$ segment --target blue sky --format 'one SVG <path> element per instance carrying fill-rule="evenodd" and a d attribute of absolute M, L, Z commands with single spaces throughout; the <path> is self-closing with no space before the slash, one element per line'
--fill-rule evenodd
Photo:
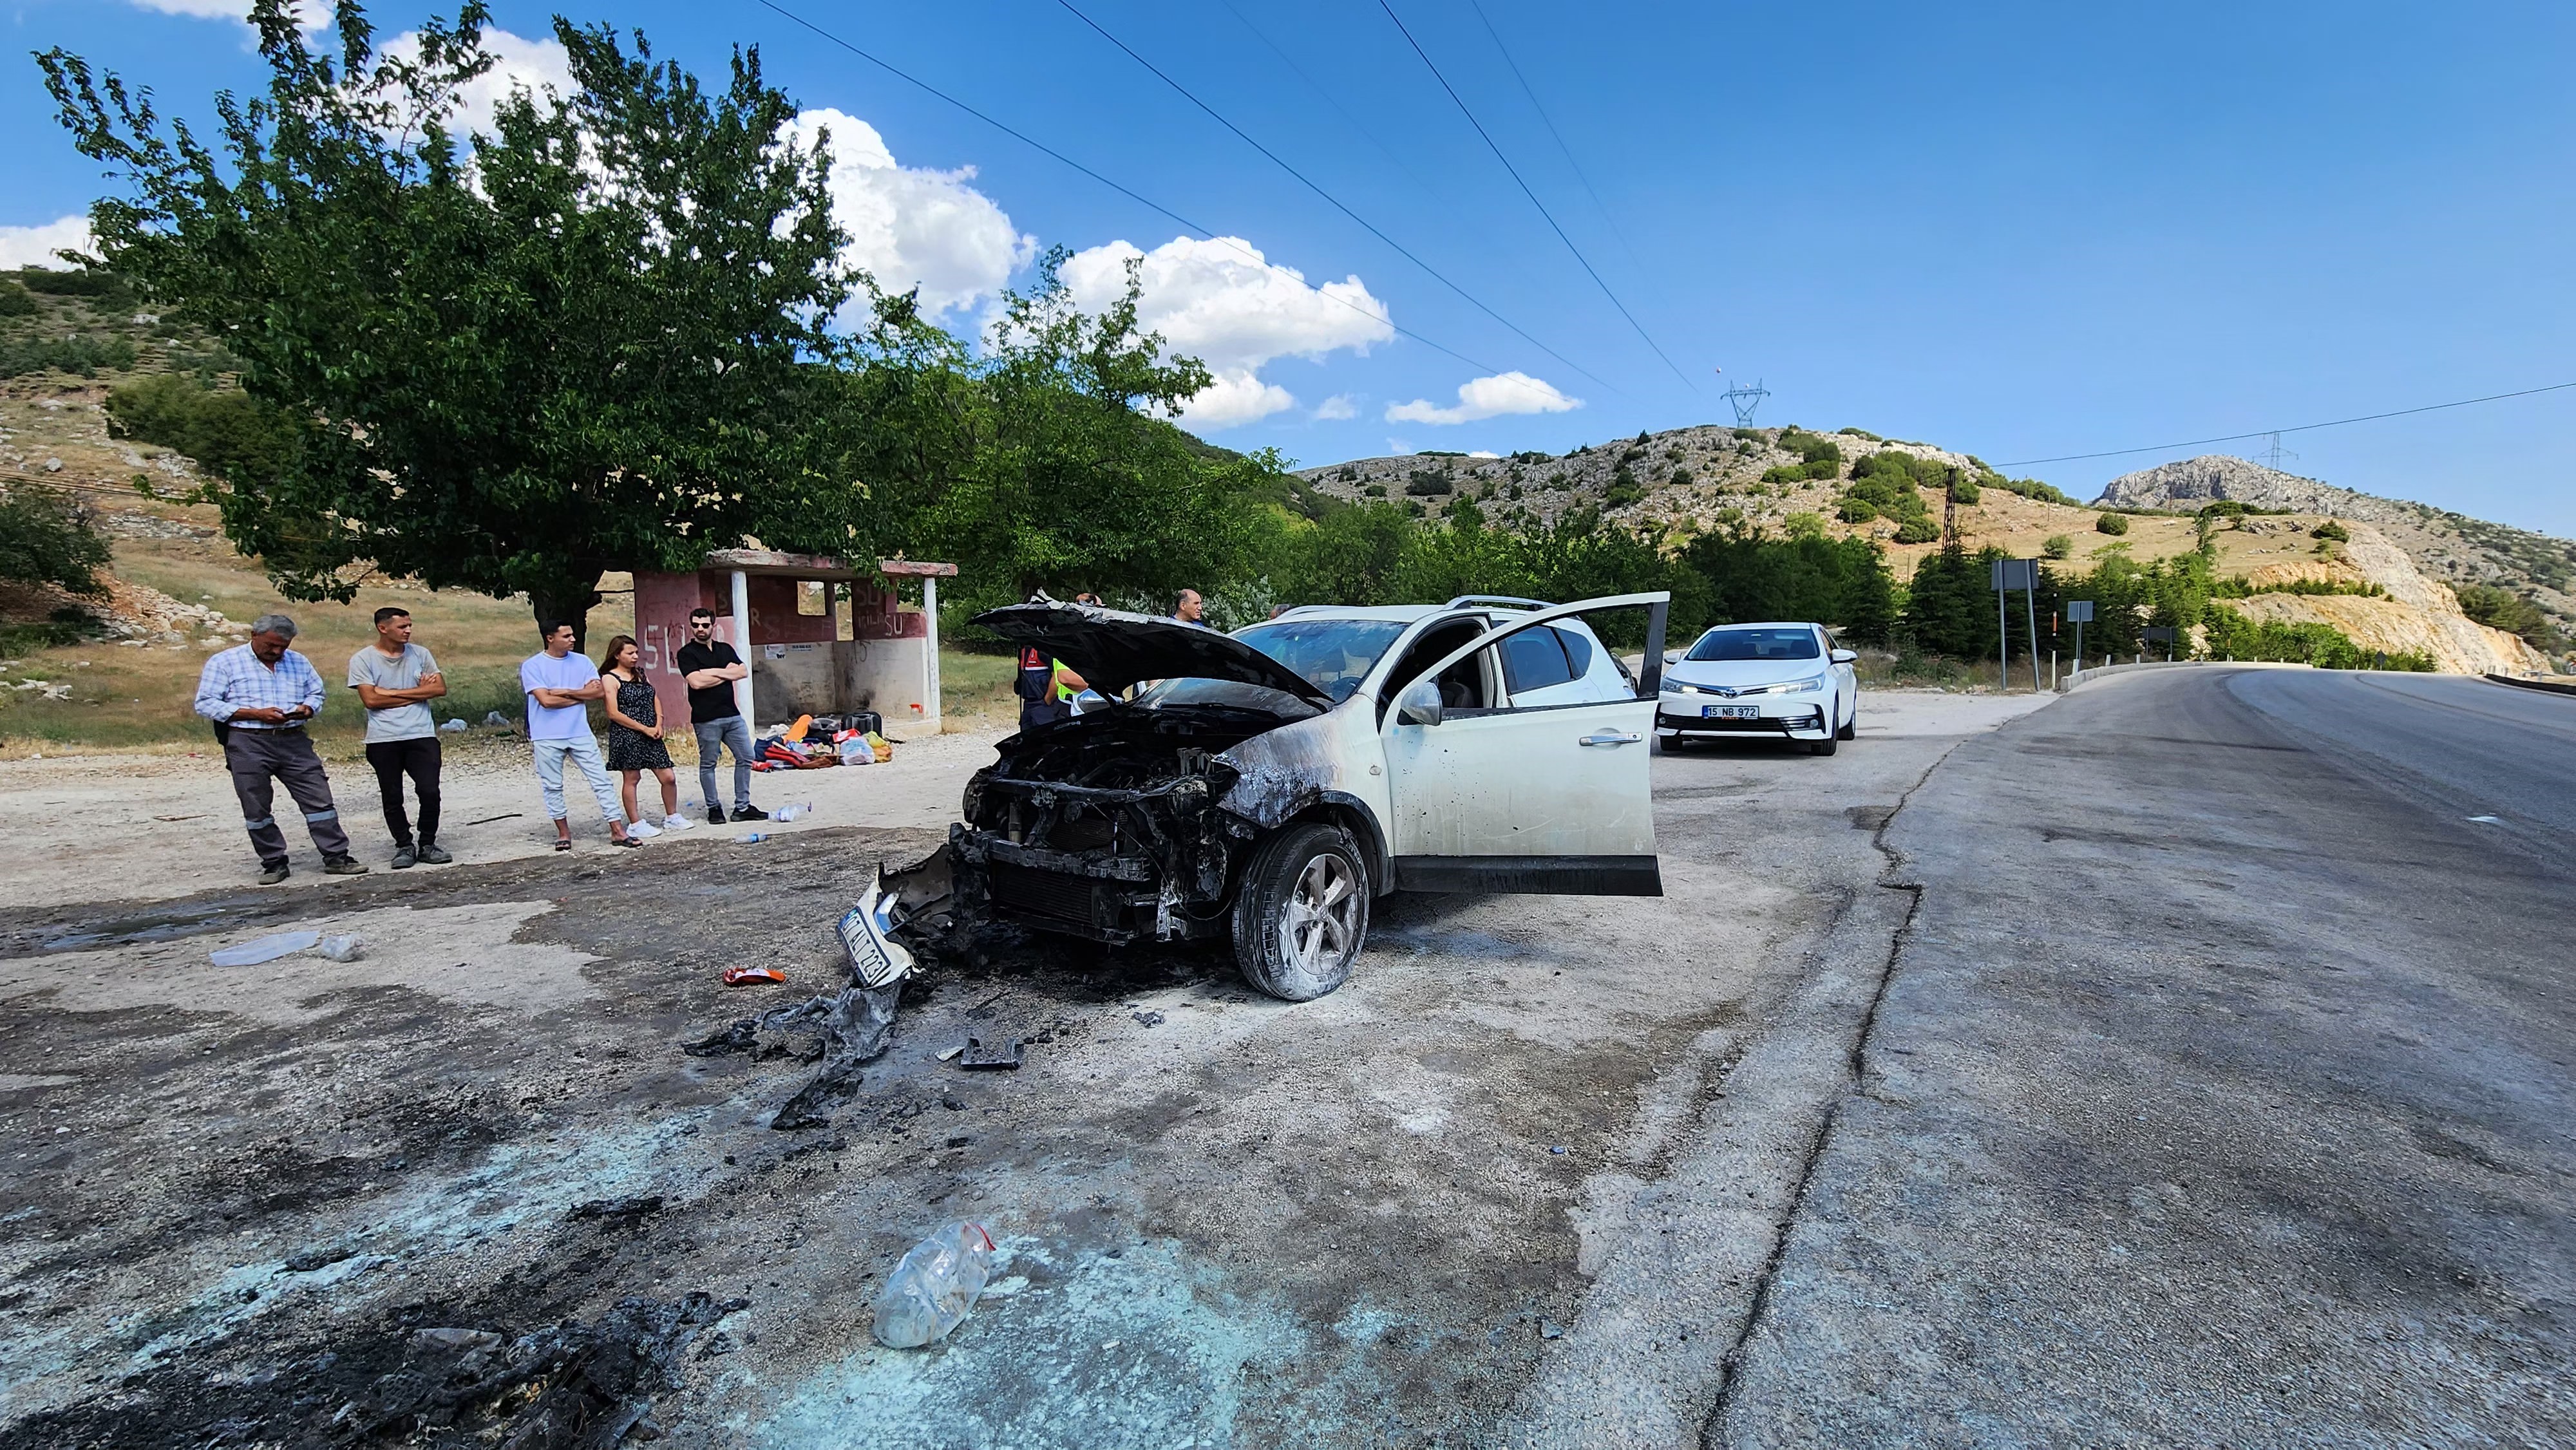
<path fill-rule="evenodd" d="M 1858 427 L 1974 451 L 1995 464 L 2296 424 L 2576 380 L 2569 168 L 2576 90 L 2564 82 L 2576 18 L 2566 7 L 2226 6 L 1582 6 L 1480 0 L 1581 171 L 1570 165 L 1468 0 L 1402 0 L 1394 9 L 1681 376 L 1650 351 L 1514 184 L 1374 0 L 1076 0 L 1085 12 L 1544 348 L 1501 325 L 1284 173 L 1050 0 L 871 6 L 781 3 L 1239 244 L 1183 241 L 1178 225 L 753 5 L 627 4 L 566 12 L 644 29 L 662 52 L 713 73 L 733 43 L 759 44 L 771 78 L 833 125 L 861 259 L 947 303 L 946 320 L 971 331 L 1002 282 L 1025 282 L 1032 248 L 1071 247 L 1094 291 L 1145 253 L 1151 310 L 1228 380 L 1189 422 L 1230 447 L 1273 445 L 1306 464 L 1415 448 L 1542 450 L 1726 417 L 1725 381 L 1760 378 L 1773 392 L 1760 421 Z M 2298 473 L 2576 537 L 2572 391 L 2284 438 Z M 156 88 L 166 107 L 201 116 L 215 88 L 257 83 L 237 0 L 21 0 L 10 16 L 17 54 L 60 43 Z M 0 226 L 36 227 L 83 210 L 100 181 L 62 139 L 29 62 L 0 95 Z M 2019 468 L 2083 495 L 2130 467 L 2248 444 Z M 495 24 L 516 37 L 544 38 L 551 9 L 501 0 Z M 376 9 L 380 34 L 406 30 L 429 10 Z"/>

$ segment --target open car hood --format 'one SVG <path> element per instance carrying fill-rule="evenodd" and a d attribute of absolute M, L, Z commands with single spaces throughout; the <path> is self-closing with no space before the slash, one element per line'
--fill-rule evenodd
<path fill-rule="evenodd" d="M 1093 688 L 1110 695 L 1140 682 L 1178 678 L 1218 679 L 1269 688 L 1327 709 L 1334 703 L 1326 693 L 1262 651 L 1215 630 L 1172 619 L 1049 600 L 1008 606 L 975 615 L 972 622 L 1019 646 L 1037 649 L 1073 668 Z"/>

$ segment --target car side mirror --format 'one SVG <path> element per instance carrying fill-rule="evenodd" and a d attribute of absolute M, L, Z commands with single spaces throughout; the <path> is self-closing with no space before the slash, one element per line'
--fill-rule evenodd
<path fill-rule="evenodd" d="M 1682 661 L 1683 652 L 1679 650 L 1666 650 L 1663 655 L 1663 662 L 1668 665 L 1676 664 Z"/>
<path fill-rule="evenodd" d="M 1835 664 L 1848 664 L 1854 662 L 1857 658 L 1856 652 L 1848 649 L 1836 648 L 1829 652 L 1830 661 Z"/>
<path fill-rule="evenodd" d="M 1441 723 L 1443 710 L 1442 697 L 1436 680 L 1426 677 L 1408 687 L 1400 696 L 1397 707 L 1398 723 L 1408 725 L 1435 726 Z"/>

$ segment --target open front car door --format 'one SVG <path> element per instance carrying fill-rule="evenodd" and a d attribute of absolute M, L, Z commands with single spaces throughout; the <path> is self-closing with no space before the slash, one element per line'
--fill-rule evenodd
<path fill-rule="evenodd" d="M 1648 776 L 1668 594 L 1655 592 L 1587 600 L 1499 618 L 1493 628 L 1406 679 L 1388 678 L 1380 728 L 1388 773 L 1395 883 L 1400 889 L 1618 895 L 1661 895 Z M 1559 620 L 1623 609 L 1644 609 L 1648 634 L 1640 679 L 1570 702 L 1552 689 L 1545 704 L 1515 704 L 1499 651 L 1510 638 Z"/>

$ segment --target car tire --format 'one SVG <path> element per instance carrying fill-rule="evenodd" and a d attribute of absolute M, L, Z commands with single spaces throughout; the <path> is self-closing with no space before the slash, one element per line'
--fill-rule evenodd
<path fill-rule="evenodd" d="M 1841 736 L 1839 729 L 1829 727 L 1821 738 L 1808 743 L 1811 754 L 1819 756 L 1830 756 L 1836 754 Z M 1829 705 L 1826 720 L 1831 718 Z"/>
<path fill-rule="evenodd" d="M 1347 980 L 1365 940 L 1371 905 L 1368 874 L 1350 834 L 1323 822 L 1290 824 L 1259 847 L 1244 871 L 1232 911 L 1232 937 L 1238 965 L 1247 983 L 1264 994 L 1289 1001 L 1307 1001 L 1329 994 Z"/>
<path fill-rule="evenodd" d="M 1850 719 L 1840 728 L 1837 738 L 1844 741 L 1856 740 L 1857 730 L 1857 710 L 1856 705 Z"/>

